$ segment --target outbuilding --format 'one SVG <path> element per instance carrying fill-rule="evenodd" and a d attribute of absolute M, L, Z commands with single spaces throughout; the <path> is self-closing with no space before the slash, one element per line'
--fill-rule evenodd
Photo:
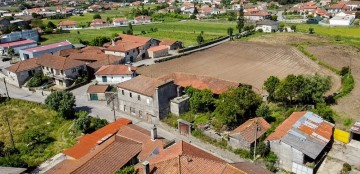
<path fill-rule="evenodd" d="M 6 53 L 9 48 L 13 48 L 15 53 L 15 54 L 19 54 L 19 50 L 23 49 L 32 48 L 30 47 L 35 47 L 37 46 L 37 42 L 33 40 L 25 39 L 27 40 L 13 41 L 15 42 L 1 43 L 0 46 L 0 52 L 4 53 L 2 54 Z"/>
<path fill-rule="evenodd" d="M 109 86 L 107 85 L 90 85 L 88 88 L 87 93 L 87 97 L 89 101 L 102 101 L 106 100 L 105 93 L 109 88 Z"/>
<path fill-rule="evenodd" d="M 275 31 L 274 32 L 278 30 L 278 25 L 279 25 L 277 21 L 269 20 L 261 20 L 256 23 L 256 31 L 260 30 L 260 29 L 264 32 L 271 32 Z"/>
<path fill-rule="evenodd" d="M 66 40 L 67 41 L 60 42 L 44 45 L 42 45 L 25 49 L 23 49 L 19 50 L 19 53 L 21 60 L 25 60 L 30 59 L 36 57 L 38 57 L 47 53 L 50 54 L 63 50 L 73 48 L 73 46 L 70 42 Z"/>
<path fill-rule="evenodd" d="M 156 58 L 166 56 L 169 54 L 168 51 L 168 47 L 164 45 L 158 45 L 160 46 L 155 46 L 150 48 L 147 50 L 148 52 L 149 57 L 152 58 Z"/>

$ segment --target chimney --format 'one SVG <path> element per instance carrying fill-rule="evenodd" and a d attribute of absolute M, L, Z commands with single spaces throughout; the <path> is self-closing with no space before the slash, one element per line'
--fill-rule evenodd
<path fill-rule="evenodd" d="M 150 174 L 150 169 L 149 162 L 147 161 L 145 161 L 142 163 L 143 167 L 143 174 Z"/>
<path fill-rule="evenodd" d="M 151 140 L 155 141 L 153 140 L 157 139 L 157 129 L 155 125 L 154 125 L 152 129 L 151 130 Z"/>

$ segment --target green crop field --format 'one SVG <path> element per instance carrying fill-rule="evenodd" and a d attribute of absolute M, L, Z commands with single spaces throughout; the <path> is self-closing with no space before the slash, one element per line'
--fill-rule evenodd
<path fill-rule="evenodd" d="M 71 120 L 65 120 L 57 116 L 56 112 L 49 109 L 44 105 L 25 101 L 12 99 L 13 100 L 6 101 L 0 104 L 0 141 L 4 142 L 7 148 L 11 147 L 11 140 L 9 130 L 4 116 L 7 115 L 12 129 L 16 148 L 19 150 L 20 159 L 21 159 L 31 166 L 37 165 L 76 143 L 75 137 L 80 134 L 74 133 L 71 135 L 69 134 L 73 121 Z M 24 142 L 24 133 L 33 131 L 34 130 L 38 130 L 51 138 L 47 143 L 38 143 L 31 146 Z M 0 162 L 4 162 L 1 159 Z"/>
<path fill-rule="evenodd" d="M 196 38 L 203 30 L 205 42 L 206 41 L 223 36 L 227 35 L 227 28 L 232 26 L 235 30 L 235 23 L 227 22 L 212 22 L 190 21 L 185 22 L 180 22 L 162 23 L 145 25 L 133 26 L 134 34 L 139 35 L 143 30 L 147 33 L 142 35 L 155 38 L 162 39 L 169 39 L 182 41 L 186 46 L 195 45 L 196 43 Z M 69 33 L 55 34 L 43 35 L 42 38 L 44 38 L 42 42 L 44 44 L 65 40 L 66 39 L 73 43 L 79 43 L 79 39 L 90 41 L 91 40 L 98 36 L 105 36 L 109 37 L 115 33 L 121 33 L 129 28 L 127 27 L 112 27 L 114 28 L 94 29 L 86 29 L 74 31 L 70 31 Z M 159 30 L 156 32 L 150 32 L 150 28 L 156 28 Z"/>

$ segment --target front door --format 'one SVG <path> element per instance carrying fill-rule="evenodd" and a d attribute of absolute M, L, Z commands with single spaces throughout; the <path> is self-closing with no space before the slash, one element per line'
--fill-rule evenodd
<path fill-rule="evenodd" d="M 90 94 L 90 100 L 96 100 L 97 102 L 98 98 L 98 95 L 96 94 Z"/>
<path fill-rule="evenodd" d="M 107 82 L 107 76 L 102 76 L 102 82 Z"/>

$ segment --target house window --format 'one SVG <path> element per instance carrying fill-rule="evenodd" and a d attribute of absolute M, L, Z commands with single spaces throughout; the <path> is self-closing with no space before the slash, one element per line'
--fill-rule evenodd
<path fill-rule="evenodd" d="M 138 99 L 140 102 L 141 99 L 140 95 L 138 95 Z"/>
<path fill-rule="evenodd" d="M 130 113 L 134 115 L 137 114 L 135 112 L 135 108 L 130 107 Z"/>
<path fill-rule="evenodd" d="M 139 110 L 139 117 L 142 117 L 142 112 L 143 111 Z"/>
<path fill-rule="evenodd" d="M 128 111 L 126 109 L 126 105 L 124 105 L 124 112 Z"/>
<path fill-rule="evenodd" d="M 122 95 L 125 95 L 124 90 L 122 90 Z"/>
<path fill-rule="evenodd" d="M 135 53 L 135 50 L 133 50 L 133 53 Z"/>
<path fill-rule="evenodd" d="M 72 68 L 72 72 L 75 73 L 76 71 L 75 67 L 73 70 Z"/>
<path fill-rule="evenodd" d="M 129 52 L 126 52 L 126 55 L 129 55 Z"/>
<path fill-rule="evenodd" d="M 130 96 L 132 99 L 132 93 L 130 91 Z"/>

